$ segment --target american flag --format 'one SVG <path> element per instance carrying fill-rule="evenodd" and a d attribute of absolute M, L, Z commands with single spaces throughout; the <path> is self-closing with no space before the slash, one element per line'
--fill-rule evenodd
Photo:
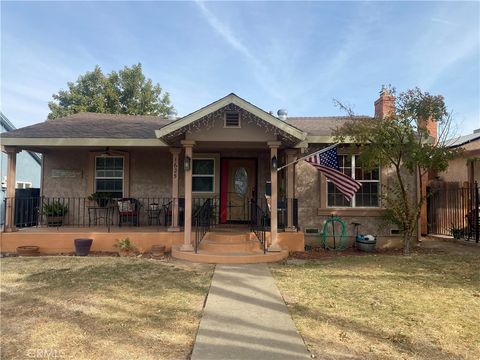
<path fill-rule="evenodd" d="M 304 160 L 317 168 L 317 170 L 324 174 L 338 189 L 343 194 L 346 199 L 350 201 L 356 192 L 358 191 L 362 184 L 340 171 L 339 167 L 336 146 L 326 151 L 321 150 L 309 156 Z"/>

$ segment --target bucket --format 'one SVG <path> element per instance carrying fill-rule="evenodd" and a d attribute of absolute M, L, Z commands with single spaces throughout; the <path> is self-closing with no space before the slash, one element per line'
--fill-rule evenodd
<path fill-rule="evenodd" d="M 368 252 L 372 252 L 375 250 L 376 246 L 376 237 L 375 237 L 371 235 L 367 235 L 363 236 L 361 235 L 356 237 L 356 248 L 360 251 Z"/>

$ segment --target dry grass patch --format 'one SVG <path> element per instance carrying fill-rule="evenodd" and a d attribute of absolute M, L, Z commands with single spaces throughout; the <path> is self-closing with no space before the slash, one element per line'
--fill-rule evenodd
<path fill-rule="evenodd" d="M 466 255 L 424 254 L 409 257 L 380 255 L 358 257 L 352 256 L 307 263 L 300 265 L 272 265 L 272 272 L 289 307 L 297 327 L 312 352 L 320 359 L 480 359 L 480 279 L 479 272 L 480 256 L 479 249 L 474 249 Z"/>
<path fill-rule="evenodd" d="M 213 266 L 186 265 L 179 262 L 168 262 L 131 258 L 93 257 L 43 257 L 39 258 L 10 258 L 1 260 L 1 356 L 6 359 L 26 359 L 34 350 L 69 359 L 184 359 L 189 357 L 200 318 L 203 302 L 208 290 L 213 272 Z"/>

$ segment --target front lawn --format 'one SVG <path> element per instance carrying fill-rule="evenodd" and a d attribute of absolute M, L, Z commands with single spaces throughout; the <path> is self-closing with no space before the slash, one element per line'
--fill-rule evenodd
<path fill-rule="evenodd" d="M 333 259 L 287 265 L 272 265 L 272 272 L 288 306 L 298 329 L 304 338 L 310 350 L 320 359 L 480 359 L 480 253 L 478 248 L 471 248 L 462 255 L 439 253 L 413 255 L 409 257 L 382 255 L 337 257 Z"/>
<path fill-rule="evenodd" d="M 78 359 L 186 359 L 191 351 L 199 322 L 203 303 L 208 290 L 214 266 L 184 265 L 179 262 L 169 262 L 132 258 L 96 257 L 41 257 L 37 258 L 9 258 L 1 260 L 1 359 L 24 359 L 32 357 Z"/>

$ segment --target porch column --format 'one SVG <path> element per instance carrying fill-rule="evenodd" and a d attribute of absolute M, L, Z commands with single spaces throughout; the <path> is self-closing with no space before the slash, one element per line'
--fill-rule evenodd
<path fill-rule="evenodd" d="M 15 199 L 16 176 L 16 161 L 18 149 L 6 147 L 5 150 L 7 153 L 8 158 L 7 163 L 7 180 L 6 199 L 7 197 L 5 212 L 5 232 L 12 232 L 17 231 L 14 221 L 15 208 L 15 204 L 14 197 Z"/>
<path fill-rule="evenodd" d="M 179 211 L 179 155 L 181 151 L 181 148 L 169 148 L 172 155 L 172 200 L 171 198 L 172 204 L 172 221 L 171 225 L 168 229 L 168 231 L 177 232 L 181 230 L 178 225 Z"/>
<path fill-rule="evenodd" d="M 286 168 L 287 174 L 287 225 L 285 231 L 296 231 L 293 222 L 293 204 L 295 196 L 295 163 Z M 286 160 L 288 164 L 296 160 L 297 156 L 297 149 L 288 149 L 284 152 L 286 152 L 287 158 Z"/>
<path fill-rule="evenodd" d="M 272 168 L 272 158 L 277 157 L 278 149 L 281 143 L 277 141 L 272 141 L 267 143 L 270 148 L 271 154 L 270 158 L 271 178 L 271 217 L 270 224 L 271 232 L 270 230 L 271 240 L 271 244 L 267 250 L 271 252 L 275 252 L 282 251 L 277 241 L 278 214 L 277 213 L 278 207 L 277 202 L 277 192 L 278 188 L 277 183 L 278 176 L 277 175 L 277 170 Z"/>
<path fill-rule="evenodd" d="M 193 146 L 195 145 L 195 141 L 191 140 L 182 140 L 181 142 L 185 149 L 185 155 L 184 164 L 188 164 L 190 166 L 184 166 L 185 176 L 185 199 L 184 222 L 184 243 L 180 249 L 182 251 L 194 251 L 193 247 L 191 243 L 191 238 L 192 208 L 192 162 Z"/>

